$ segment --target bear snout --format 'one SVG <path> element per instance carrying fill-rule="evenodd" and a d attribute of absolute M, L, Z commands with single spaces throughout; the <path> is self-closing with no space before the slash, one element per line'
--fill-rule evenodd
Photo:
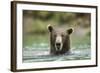
<path fill-rule="evenodd" d="M 55 43 L 56 52 L 57 51 L 61 51 L 62 49 L 62 43 Z"/>
<path fill-rule="evenodd" d="M 61 45 L 61 43 L 56 43 L 57 48 L 59 49 Z"/>
<path fill-rule="evenodd" d="M 56 46 L 60 46 L 62 44 L 60 43 L 56 43 Z"/>
<path fill-rule="evenodd" d="M 62 49 L 62 37 L 61 36 L 57 36 L 56 39 L 55 45 L 56 51 L 61 51 Z"/>

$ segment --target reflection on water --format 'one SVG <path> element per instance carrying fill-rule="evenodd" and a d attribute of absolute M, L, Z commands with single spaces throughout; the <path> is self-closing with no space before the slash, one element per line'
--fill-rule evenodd
<path fill-rule="evenodd" d="M 69 55 L 67 54 L 57 56 L 51 55 L 50 55 L 49 51 L 48 44 L 44 43 L 39 44 L 41 45 L 38 44 L 38 47 L 35 43 L 34 46 L 33 44 L 34 48 L 30 47 L 27 47 L 23 49 L 23 62 L 27 63 L 36 62 L 44 62 L 48 61 L 46 62 L 53 61 L 60 61 L 75 60 L 84 60 L 92 58 L 91 57 L 91 50 L 89 45 L 82 45 L 81 47 L 81 45 L 78 47 L 72 47 L 71 53 Z"/>

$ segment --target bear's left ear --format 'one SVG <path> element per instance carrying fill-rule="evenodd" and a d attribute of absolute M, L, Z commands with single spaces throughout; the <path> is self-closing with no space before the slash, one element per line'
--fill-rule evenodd
<path fill-rule="evenodd" d="M 54 31 L 53 30 L 53 27 L 49 24 L 47 27 L 47 28 L 49 31 L 50 32 Z"/>
<path fill-rule="evenodd" d="M 70 35 L 73 31 L 73 29 L 71 28 L 67 30 L 67 33 Z"/>

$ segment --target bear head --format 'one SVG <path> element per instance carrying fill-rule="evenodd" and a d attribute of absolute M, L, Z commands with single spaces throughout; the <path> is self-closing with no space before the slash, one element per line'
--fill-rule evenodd
<path fill-rule="evenodd" d="M 48 24 L 48 29 L 50 33 L 50 41 L 51 51 L 50 52 L 54 54 L 62 54 L 68 52 L 70 49 L 70 35 L 73 31 L 73 29 L 71 28 L 65 30 L 62 28 L 54 28 L 53 26 L 49 25 Z"/>

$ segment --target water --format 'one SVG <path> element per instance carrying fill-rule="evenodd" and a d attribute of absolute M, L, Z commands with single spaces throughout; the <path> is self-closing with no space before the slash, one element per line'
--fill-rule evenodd
<path fill-rule="evenodd" d="M 48 44 L 44 43 L 40 43 L 42 44 L 33 44 L 33 47 L 27 47 L 23 49 L 23 62 L 27 63 L 36 62 L 42 62 L 57 61 L 62 61 L 77 60 L 84 60 L 91 59 L 91 52 L 90 45 L 84 44 L 86 45 L 80 45 L 77 47 L 73 47 L 71 48 L 71 52 L 68 56 L 68 54 L 58 55 L 55 56 L 50 54 L 49 51 L 49 49 Z"/>

